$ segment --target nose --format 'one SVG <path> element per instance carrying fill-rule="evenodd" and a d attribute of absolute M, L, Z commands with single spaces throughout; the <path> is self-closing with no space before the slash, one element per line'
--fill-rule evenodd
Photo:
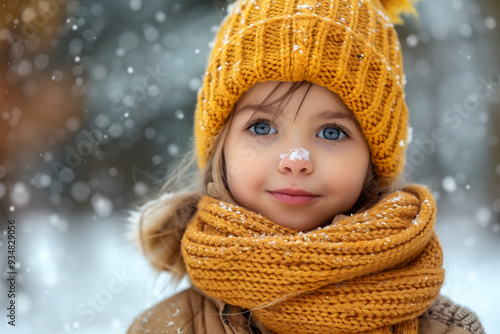
<path fill-rule="evenodd" d="M 313 171 L 313 164 L 309 158 L 310 152 L 303 148 L 293 148 L 288 150 L 288 152 L 280 155 L 279 170 L 284 173 L 290 173 L 290 172 L 294 175 L 299 175 L 300 173 L 309 174 Z"/>

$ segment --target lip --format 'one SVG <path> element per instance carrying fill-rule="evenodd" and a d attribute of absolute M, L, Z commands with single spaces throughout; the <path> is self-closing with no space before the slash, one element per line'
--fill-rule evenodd
<path fill-rule="evenodd" d="M 295 205 L 302 205 L 307 204 L 313 201 L 319 197 L 319 196 L 301 189 L 295 188 L 286 188 L 272 191 L 268 191 L 270 195 L 271 195 L 279 201 L 286 204 Z"/>

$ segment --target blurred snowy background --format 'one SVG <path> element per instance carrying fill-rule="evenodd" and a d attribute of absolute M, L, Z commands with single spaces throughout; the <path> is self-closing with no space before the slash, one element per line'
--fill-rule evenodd
<path fill-rule="evenodd" d="M 3 322 L 0 326 L 1 333 L 123 333 L 137 314 L 175 291 L 164 275 L 157 277 L 127 241 L 126 210 L 159 187 L 169 165 L 189 147 L 193 108 L 213 36 L 224 15 L 228 0 L 174 0 L 154 1 L 132 0 L 1 0 L 0 5 L 0 208 L 0 266 L 2 272 L 0 295 Z M 413 140 L 408 151 L 407 174 L 409 181 L 427 184 L 433 189 L 439 205 L 437 230 L 444 246 L 447 277 L 443 293 L 476 311 L 489 333 L 500 333 L 498 317 L 500 306 L 500 65 L 500 3 L 495 0 L 430 0 L 417 3 L 420 19 L 398 28 L 404 49 L 407 78 L 406 97 L 410 109 Z M 16 220 L 16 328 L 7 325 L 7 230 L 8 220 Z"/>

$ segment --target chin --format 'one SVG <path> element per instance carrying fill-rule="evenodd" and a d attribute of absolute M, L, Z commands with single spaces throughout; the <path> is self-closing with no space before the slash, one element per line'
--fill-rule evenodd
<path fill-rule="evenodd" d="M 294 230 L 302 231 L 304 232 L 312 230 L 317 228 L 318 227 L 324 225 L 322 224 L 316 224 L 310 225 L 311 222 L 305 222 L 307 223 L 301 222 L 293 222 L 287 221 L 289 222 L 284 222 L 282 223 L 278 222 L 274 222 L 278 225 Z"/>

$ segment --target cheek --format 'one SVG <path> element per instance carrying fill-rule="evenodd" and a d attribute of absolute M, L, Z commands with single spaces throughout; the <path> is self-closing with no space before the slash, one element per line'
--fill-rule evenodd
<path fill-rule="evenodd" d="M 331 176 L 329 184 L 330 188 L 334 191 L 355 192 L 361 189 L 364 183 L 367 173 L 367 167 L 365 168 L 361 166 L 347 165 L 342 166 L 338 166 L 330 172 Z"/>
<path fill-rule="evenodd" d="M 262 164 L 253 164 L 249 162 L 241 161 L 233 161 L 233 163 L 229 162 L 226 166 L 227 170 L 227 175 L 228 185 L 236 187 L 240 186 L 255 188 L 260 186 L 265 179 L 265 173 L 261 172 L 268 169 L 263 167 Z"/>
<path fill-rule="evenodd" d="M 346 173 L 353 181 L 352 182 L 357 185 L 357 187 L 360 191 L 364 184 L 367 176 L 370 162 L 370 153 L 367 142 L 362 143 L 364 144 L 360 144 L 353 150 L 353 154 L 349 158 L 349 167 Z"/>
<path fill-rule="evenodd" d="M 268 171 L 269 167 L 262 158 L 262 152 L 258 152 L 255 148 L 243 142 L 233 141 L 224 148 L 226 175 L 230 192 L 239 204 L 246 203 L 250 197 L 250 193 L 255 190 L 260 188 L 265 181 L 265 173 L 262 171 Z"/>
<path fill-rule="evenodd" d="M 238 148 L 234 148 L 230 153 L 226 155 L 225 162 L 226 171 L 228 180 L 237 178 L 241 178 L 243 176 L 248 177 L 248 172 L 252 172 L 253 167 L 257 161 L 255 151 L 247 147 L 241 146 Z"/>
<path fill-rule="evenodd" d="M 346 169 L 344 173 L 345 185 L 346 187 L 350 187 L 355 192 L 360 192 L 365 182 L 368 171 L 368 163 L 366 164 L 362 164 L 356 165 Z"/>
<path fill-rule="evenodd" d="M 235 176 L 240 174 L 251 165 L 256 164 L 258 155 L 257 149 L 249 145 L 244 138 L 238 138 L 228 137 L 229 142 L 224 148 L 224 153 L 226 166 L 226 170 L 228 174 L 228 176 L 233 175 Z"/>
<path fill-rule="evenodd" d="M 328 171 L 332 176 L 328 185 L 332 193 L 337 193 L 341 192 L 344 196 L 346 202 L 353 202 L 357 201 L 363 186 L 368 172 L 369 160 L 369 153 L 348 157 L 343 161 L 336 161 L 331 164 L 332 168 Z"/>
<path fill-rule="evenodd" d="M 255 208 L 256 200 L 261 192 L 261 188 L 264 180 L 261 174 L 257 172 L 257 169 L 251 168 L 242 167 L 238 172 L 228 176 L 228 184 L 229 190 L 237 203 L 242 206 L 246 207 Z"/>

